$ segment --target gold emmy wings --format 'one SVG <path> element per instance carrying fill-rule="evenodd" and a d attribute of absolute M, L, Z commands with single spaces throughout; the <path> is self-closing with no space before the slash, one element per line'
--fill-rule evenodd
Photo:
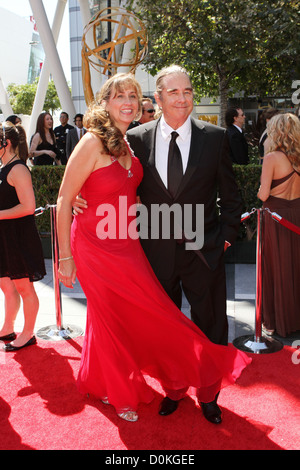
<path fill-rule="evenodd" d="M 107 74 L 114 75 L 117 71 L 118 67 L 129 67 L 130 71 L 134 72 L 138 64 L 142 62 L 147 53 L 148 47 L 148 43 L 147 32 L 144 25 L 141 20 L 132 13 L 122 8 L 114 7 L 103 9 L 95 15 L 86 26 L 83 33 L 82 42 L 82 75 L 85 99 L 88 106 L 95 99 L 91 85 L 91 79 L 90 66 L 105 75 Z M 131 58 L 124 61 L 121 61 L 123 51 L 125 44 L 130 41 L 132 42 L 131 53 Z M 104 35 L 108 36 L 103 40 Z M 91 48 L 91 42 L 93 43 Z"/>

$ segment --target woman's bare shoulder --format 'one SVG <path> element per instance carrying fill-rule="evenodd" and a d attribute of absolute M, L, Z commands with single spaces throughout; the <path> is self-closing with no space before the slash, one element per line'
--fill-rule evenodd
<path fill-rule="evenodd" d="M 36 132 L 33 136 L 31 142 L 31 143 L 35 142 L 33 143 L 39 143 L 40 140 L 41 142 L 41 137 L 39 132 Z"/>
<path fill-rule="evenodd" d="M 282 159 L 284 156 L 286 159 L 285 154 L 282 153 L 284 152 L 276 151 L 270 151 L 272 152 L 268 152 L 264 157 L 264 159 L 279 159 L 277 158 Z"/>
<path fill-rule="evenodd" d="M 8 177 L 8 182 L 11 184 L 15 185 L 19 183 L 19 184 L 23 185 L 27 184 L 31 184 L 31 176 L 29 168 L 26 165 L 22 164 L 18 164 L 13 166 L 13 167 L 10 171 Z"/>
<path fill-rule="evenodd" d="M 68 167 L 74 164 L 81 164 L 83 163 L 90 168 L 89 169 L 91 172 L 96 167 L 100 165 L 101 166 L 106 164 L 107 156 L 102 142 L 94 133 L 87 132 L 80 140 L 73 151 L 68 161 Z"/>
<path fill-rule="evenodd" d="M 287 168 L 290 164 L 289 160 L 284 152 L 278 151 L 274 151 L 267 153 L 264 157 L 264 162 L 270 166 Z"/>

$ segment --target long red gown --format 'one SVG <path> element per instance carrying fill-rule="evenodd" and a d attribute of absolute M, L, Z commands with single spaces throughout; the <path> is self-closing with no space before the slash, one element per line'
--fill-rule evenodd
<path fill-rule="evenodd" d="M 220 387 L 234 383 L 250 360 L 247 355 L 231 346 L 222 346 L 211 343 L 200 329 L 181 312 L 169 298 L 157 280 L 143 251 L 136 233 L 134 215 L 126 216 L 129 208 L 135 208 L 136 190 L 143 173 L 139 160 L 133 156 L 130 172 L 123 168 L 117 160 L 113 160 L 111 165 L 94 171 L 83 185 L 81 193 L 88 203 L 88 209 L 74 219 L 72 226 L 72 250 L 77 269 L 78 278 L 87 298 L 87 322 L 80 369 L 77 383 L 80 391 L 98 397 L 108 397 L 109 402 L 120 412 L 129 409 L 136 410 L 139 402 L 149 403 L 154 397 L 153 391 L 146 382 L 144 376 L 155 377 L 165 389 L 176 390 L 188 387 L 196 387 L 198 399 L 205 402 L 213 400 Z M 129 226 L 130 237 L 126 235 Z M 106 232 L 111 235 L 105 239 Z M 112 239 L 115 231 L 117 236 Z"/>

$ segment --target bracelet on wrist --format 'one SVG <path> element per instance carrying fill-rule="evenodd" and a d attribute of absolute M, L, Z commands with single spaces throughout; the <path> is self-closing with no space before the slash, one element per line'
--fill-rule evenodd
<path fill-rule="evenodd" d="M 64 261 L 68 260 L 73 259 L 73 256 L 69 256 L 71 257 L 61 258 L 59 259 L 59 263 L 60 261 Z"/>

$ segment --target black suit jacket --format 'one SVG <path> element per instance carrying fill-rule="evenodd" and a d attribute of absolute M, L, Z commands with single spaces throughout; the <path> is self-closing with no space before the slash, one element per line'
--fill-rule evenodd
<path fill-rule="evenodd" d="M 229 139 L 230 149 L 230 156 L 233 163 L 238 164 L 249 164 L 248 149 L 248 145 L 244 134 L 239 131 L 234 125 L 230 125 L 227 129 Z"/>
<path fill-rule="evenodd" d="M 231 243 L 235 240 L 239 229 L 241 210 L 241 201 L 232 169 L 232 165 L 229 155 L 228 139 L 225 129 L 196 120 L 192 118 L 191 144 L 187 168 L 174 200 L 170 196 L 155 167 L 155 141 L 157 128 L 159 121 L 153 121 L 128 131 L 127 135 L 130 144 L 136 156 L 140 159 L 144 171 L 144 175 L 138 190 L 142 204 L 146 206 L 150 215 L 152 204 L 180 204 L 182 208 L 186 204 L 193 206 L 193 229 L 196 223 L 195 217 L 197 204 L 204 204 L 204 244 L 201 250 L 195 250 L 199 256 L 212 270 L 216 268 L 223 253 L 225 240 Z M 176 242 L 175 238 L 168 240 L 160 238 L 156 240 L 148 238 L 141 241 L 146 254 L 154 270 L 159 278 L 167 279 L 174 270 Z M 151 227 L 151 218 L 149 223 Z"/>

